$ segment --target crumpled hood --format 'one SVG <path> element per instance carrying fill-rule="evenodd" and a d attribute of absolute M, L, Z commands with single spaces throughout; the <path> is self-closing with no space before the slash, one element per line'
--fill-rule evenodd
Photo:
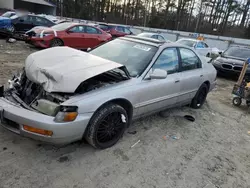
<path fill-rule="evenodd" d="M 25 71 L 28 79 L 35 83 L 42 85 L 45 91 L 50 92 L 58 92 L 73 93 L 82 82 L 90 78 L 113 69 L 118 68 L 124 66 L 122 65 L 90 54 L 85 52 L 84 52 L 67 47 L 55 47 L 49 49 L 43 50 L 32 54 L 26 59 L 25 66 Z"/>

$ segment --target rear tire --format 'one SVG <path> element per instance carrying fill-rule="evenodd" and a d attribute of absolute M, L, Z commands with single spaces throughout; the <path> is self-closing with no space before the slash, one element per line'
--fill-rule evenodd
<path fill-rule="evenodd" d="M 195 109 L 198 109 L 202 107 L 206 100 L 206 99 L 208 92 L 208 86 L 204 83 L 203 83 L 197 92 L 194 98 L 193 98 L 190 106 Z"/>
<path fill-rule="evenodd" d="M 209 52 L 206 56 L 206 57 L 210 57 L 211 56 Z"/>
<path fill-rule="evenodd" d="M 91 145 L 96 148 L 101 149 L 105 149 L 110 147 L 116 144 L 123 135 L 129 123 L 129 119 L 126 110 L 122 107 L 116 104 L 112 103 L 106 105 L 97 111 L 93 116 L 90 121 L 86 131 L 85 134 L 85 138 L 88 142 Z"/>
<path fill-rule="evenodd" d="M 62 40 L 58 38 L 53 39 L 50 43 L 50 47 L 64 46 L 64 44 Z"/>

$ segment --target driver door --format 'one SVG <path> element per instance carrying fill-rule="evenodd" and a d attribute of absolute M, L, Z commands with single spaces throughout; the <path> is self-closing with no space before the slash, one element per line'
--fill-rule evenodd
<path fill-rule="evenodd" d="M 178 52 L 176 48 L 165 48 L 159 56 L 155 63 L 152 67 L 148 74 L 142 81 L 138 87 L 140 87 L 138 95 L 140 96 L 140 103 L 137 105 L 138 109 L 138 115 L 144 115 L 152 113 L 168 108 L 175 106 L 180 92 L 180 80 L 179 65 L 179 61 Z M 160 79 L 150 79 L 150 73 L 156 69 L 161 69 L 167 71 L 167 77 Z"/>

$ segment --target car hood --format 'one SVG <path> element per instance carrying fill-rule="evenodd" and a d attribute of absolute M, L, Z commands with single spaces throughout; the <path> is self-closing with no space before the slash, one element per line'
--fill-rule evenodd
<path fill-rule="evenodd" d="M 28 79 L 35 83 L 42 85 L 45 91 L 49 92 L 53 92 L 74 93 L 78 86 L 84 81 L 90 78 L 100 74 L 111 70 L 117 68 L 124 66 L 122 65 L 90 54 L 85 52 L 84 52 L 67 47 L 55 47 L 49 49 L 43 50 L 32 54 L 26 59 L 25 66 L 25 71 Z"/>
<path fill-rule="evenodd" d="M 239 59 L 231 57 L 218 57 L 216 60 L 222 63 L 230 64 L 235 65 L 244 65 L 242 64 L 246 61 L 245 60 L 241 59 Z"/>
<path fill-rule="evenodd" d="M 11 25 L 11 19 L 5 17 L 1 17 L 0 15 L 0 28 L 4 28 L 7 27 Z"/>
<path fill-rule="evenodd" d="M 0 21 L 4 21 L 8 20 L 11 21 L 11 19 L 6 17 L 0 16 Z"/>

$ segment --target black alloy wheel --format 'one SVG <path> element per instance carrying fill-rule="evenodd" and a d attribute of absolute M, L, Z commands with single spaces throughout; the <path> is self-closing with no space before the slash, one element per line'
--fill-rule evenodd
<path fill-rule="evenodd" d="M 116 144 L 123 135 L 127 127 L 128 127 L 129 121 L 127 113 L 125 109 L 119 105 L 111 103 L 110 103 L 106 105 L 105 105 L 94 114 L 90 121 L 85 133 L 85 138 L 93 147 L 101 149 L 105 149 L 110 147 Z"/>
<path fill-rule="evenodd" d="M 208 86 L 204 83 L 203 83 L 196 94 L 191 103 L 191 107 L 195 109 L 198 109 L 202 107 L 206 100 L 206 99 L 208 92 Z"/>

